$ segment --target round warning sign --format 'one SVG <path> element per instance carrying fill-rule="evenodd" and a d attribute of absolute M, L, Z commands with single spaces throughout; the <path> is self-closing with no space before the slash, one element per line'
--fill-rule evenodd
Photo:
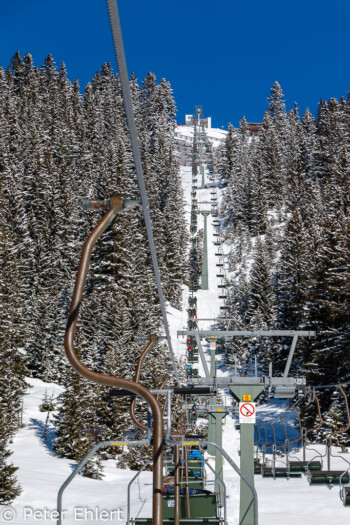
<path fill-rule="evenodd" d="M 243 402 L 239 404 L 239 422 L 242 423 L 255 423 L 256 421 L 256 408 L 255 403 L 249 402 Z"/>

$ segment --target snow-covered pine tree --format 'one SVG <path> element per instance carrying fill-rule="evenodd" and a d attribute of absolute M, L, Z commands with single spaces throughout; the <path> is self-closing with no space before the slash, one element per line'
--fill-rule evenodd
<path fill-rule="evenodd" d="M 14 500 L 21 492 L 21 488 L 14 473 L 19 469 L 9 462 L 9 459 L 12 454 L 8 448 L 9 435 L 8 432 L 8 421 L 6 412 L 0 411 L 0 505 L 6 505 L 11 504 Z"/>
<path fill-rule="evenodd" d="M 342 429 L 346 428 L 347 424 L 347 416 L 344 404 L 343 396 L 335 395 L 329 408 L 327 412 L 324 417 L 325 424 L 325 428 L 320 429 L 319 433 L 320 437 L 324 440 L 328 436 L 330 431 L 332 432 L 337 432 L 331 439 L 332 445 L 334 445 L 342 448 L 343 452 L 347 450 L 349 439 L 347 432 L 341 433 L 337 433 Z M 330 393 L 328 391 L 328 396 Z M 334 396 L 330 396 L 331 398 Z"/>
<path fill-rule="evenodd" d="M 328 219 L 325 223 L 321 242 L 318 248 L 315 265 L 310 276 L 311 285 L 307 291 L 306 303 L 307 305 L 305 323 L 317 331 L 317 338 L 310 343 L 305 367 L 305 371 L 310 381 L 314 384 L 328 384 L 346 377 L 346 371 L 349 365 L 349 331 L 347 327 L 347 321 L 349 314 L 350 303 L 349 294 L 349 262 L 350 258 L 349 247 L 349 227 L 345 222 Z"/>
<path fill-rule="evenodd" d="M 102 401 L 100 389 L 98 385 L 92 384 L 80 376 L 67 364 L 66 374 L 64 378 L 65 391 L 57 398 L 57 404 L 58 412 L 54 416 L 57 437 L 55 439 L 53 443 L 54 450 L 62 457 L 66 457 L 74 460 L 80 462 L 96 443 L 101 441 L 101 425 L 99 419 L 99 411 L 102 406 Z M 102 466 L 98 456 L 94 456 L 86 465 L 83 471 L 83 475 L 97 479 L 101 478 L 102 470 Z"/>
<path fill-rule="evenodd" d="M 234 176 L 236 165 L 236 153 L 238 141 L 237 133 L 236 133 L 232 124 L 230 123 L 228 126 L 227 132 L 219 157 L 217 161 L 217 168 L 223 185 L 226 185 Z"/>
<path fill-rule="evenodd" d="M 251 329 L 273 329 L 276 321 L 277 308 L 276 295 L 274 290 L 270 264 L 270 258 L 262 241 L 258 238 L 256 244 L 254 261 L 251 271 L 249 285 L 249 300 L 247 316 Z M 277 347 L 272 339 L 263 339 L 256 344 L 255 353 L 263 370 L 266 373 L 268 369 L 268 363 L 272 360 L 277 367 L 278 363 Z"/>
<path fill-rule="evenodd" d="M 285 118 L 287 117 L 283 91 L 279 83 L 275 81 L 273 86 L 271 89 L 271 94 L 268 98 L 268 106 L 267 110 L 271 118 L 271 120 L 279 137 L 282 142 L 285 140 L 286 128 L 287 123 Z"/>
<path fill-rule="evenodd" d="M 259 133 L 259 139 L 256 151 L 256 157 L 255 168 L 259 173 L 259 178 L 261 186 L 268 208 L 273 209 L 278 209 L 282 206 L 283 202 L 285 183 L 285 174 L 284 145 L 283 139 L 279 134 L 275 126 L 269 113 L 267 111 L 264 116 L 260 132 Z"/>
<path fill-rule="evenodd" d="M 314 120 L 312 115 L 308 107 L 302 117 L 302 124 L 300 140 L 300 161 L 302 165 L 302 168 L 306 175 L 307 179 L 315 180 L 315 169 L 316 163 L 315 159 L 317 148 L 316 128 Z"/>

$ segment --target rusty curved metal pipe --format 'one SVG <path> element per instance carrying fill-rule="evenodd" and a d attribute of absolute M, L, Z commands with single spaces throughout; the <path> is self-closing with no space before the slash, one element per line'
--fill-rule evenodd
<path fill-rule="evenodd" d="M 297 442 L 302 438 L 302 428 L 301 423 L 300 416 L 299 412 L 295 409 L 294 408 L 292 409 L 296 414 L 298 419 L 299 431 L 299 435 L 298 437 L 294 439 L 289 441 L 289 444 Z"/>
<path fill-rule="evenodd" d="M 279 445 L 276 445 L 276 448 L 280 448 L 284 446 L 286 446 L 287 441 L 288 437 L 287 434 L 287 430 L 285 422 L 283 418 L 281 417 L 277 418 L 282 422 L 284 428 L 285 438 L 285 442 Z"/>
<path fill-rule="evenodd" d="M 141 373 L 141 369 L 145 358 L 154 345 L 157 340 L 157 335 L 150 335 L 150 342 L 140 356 L 138 362 L 134 381 L 138 383 Z M 148 426 L 137 419 L 135 412 L 136 398 L 134 398 L 131 403 L 130 408 L 130 412 L 131 418 L 135 425 L 141 430 L 146 431 Z M 169 377 L 167 374 L 159 388 L 162 389 L 168 381 Z M 171 439 L 177 440 L 181 438 L 173 433 L 170 434 Z M 161 409 L 163 418 L 166 405 L 166 399 L 164 405 Z M 159 395 L 159 394 L 155 395 L 158 402 Z M 163 432 L 165 433 L 165 429 Z"/>
<path fill-rule="evenodd" d="M 265 438 L 265 442 L 260 446 L 265 447 L 266 447 L 268 442 L 268 439 L 266 427 L 264 423 L 261 423 L 262 427 L 264 428 Z"/>
<path fill-rule="evenodd" d="M 100 385 L 123 389 L 125 389 L 141 397 L 147 402 L 151 409 L 153 416 L 154 423 L 153 430 L 153 525 L 162 525 L 163 521 L 162 496 L 162 479 L 163 445 L 162 413 L 159 403 L 149 390 L 136 382 L 121 378 L 107 375 L 95 372 L 87 368 L 79 358 L 74 346 L 74 339 L 76 327 L 80 306 L 90 262 L 92 251 L 97 241 L 116 216 L 124 207 L 124 201 L 118 197 L 111 197 L 110 202 L 110 210 L 105 214 L 97 225 L 93 230 L 84 244 L 78 271 L 65 334 L 65 344 L 66 354 L 70 363 L 79 374 L 87 379 Z"/>
<path fill-rule="evenodd" d="M 141 354 L 139 358 L 135 375 L 134 382 L 139 384 L 139 380 L 144 359 L 153 347 L 157 340 L 157 335 L 153 334 L 150 337 L 150 341 L 149 343 Z M 131 403 L 130 408 L 130 415 L 132 420 L 136 426 L 142 430 L 146 431 L 148 426 L 138 420 L 135 414 L 136 398 L 134 398 Z M 156 397 L 157 401 L 159 399 Z"/>
<path fill-rule="evenodd" d="M 309 429 L 306 430 L 306 435 L 310 432 L 318 430 L 322 425 L 323 421 L 322 418 L 321 410 L 320 409 L 320 405 L 318 397 L 314 393 L 314 399 L 316 403 L 317 407 L 318 414 L 320 422 L 316 427 Z"/>
<path fill-rule="evenodd" d="M 180 466 L 180 453 L 179 446 L 175 446 L 174 449 L 174 497 L 175 501 L 174 514 L 174 525 L 180 525 L 180 478 L 179 474 Z"/>
<path fill-rule="evenodd" d="M 171 377 L 168 375 L 167 374 L 164 378 L 164 379 L 159 388 L 159 390 L 162 390 L 169 379 Z M 165 410 L 167 403 L 167 399 L 165 399 L 165 401 L 163 405 L 162 410 L 163 418 L 164 416 Z M 157 394 L 156 397 L 159 402 L 159 394 Z"/>
<path fill-rule="evenodd" d="M 260 427 L 259 423 L 256 422 L 256 424 L 258 431 L 259 436 L 257 440 L 254 441 L 254 445 L 260 441 L 261 440 L 261 436 Z"/>
<path fill-rule="evenodd" d="M 346 432 L 350 427 L 350 415 L 349 408 L 348 399 L 345 392 L 340 384 L 338 388 L 342 394 L 344 398 L 347 415 L 348 421 L 347 425 L 344 429 L 336 430 L 332 432 L 332 436 L 334 436 L 334 435 Z"/>
<path fill-rule="evenodd" d="M 186 508 L 186 518 L 191 518 L 190 502 L 189 489 L 188 467 L 187 450 L 186 446 L 183 447 L 185 474 L 185 488 Z"/>
<path fill-rule="evenodd" d="M 144 360 L 146 356 L 152 348 L 157 340 L 157 335 L 151 335 L 149 344 L 147 346 L 140 356 L 138 362 L 134 381 L 138 383 L 140 377 L 142 365 Z M 132 420 L 136 426 L 142 430 L 146 431 L 148 426 L 138 420 L 135 413 L 136 399 L 135 397 L 131 402 L 130 409 L 130 415 Z M 167 374 L 164 379 L 159 388 L 160 390 L 164 387 L 170 377 Z M 166 400 L 164 406 L 161 408 L 162 412 L 162 416 L 163 418 L 166 405 Z M 157 402 L 159 399 L 159 394 L 156 394 Z"/>
<path fill-rule="evenodd" d="M 273 422 L 268 421 L 268 423 L 271 427 L 273 432 L 273 437 L 274 441 L 273 445 L 277 446 L 276 445 L 276 438 L 275 429 L 272 423 Z"/>

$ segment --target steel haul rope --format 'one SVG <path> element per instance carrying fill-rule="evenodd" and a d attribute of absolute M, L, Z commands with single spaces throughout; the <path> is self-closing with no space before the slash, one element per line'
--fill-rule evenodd
<path fill-rule="evenodd" d="M 149 210 L 149 205 L 146 190 L 139 146 L 135 121 L 129 81 L 126 62 L 118 9 L 116 0 L 106 0 L 113 41 L 121 84 L 124 105 L 129 132 L 132 150 L 136 171 L 144 218 L 152 260 L 153 266 L 163 318 L 163 321 L 175 377 L 179 385 L 180 384 L 172 346 L 167 318 L 165 303 L 161 284 L 160 275 L 155 246 Z"/>

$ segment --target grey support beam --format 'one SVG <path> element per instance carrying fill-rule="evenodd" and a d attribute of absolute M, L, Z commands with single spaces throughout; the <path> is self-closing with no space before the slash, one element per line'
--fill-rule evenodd
<path fill-rule="evenodd" d="M 203 350 L 201 343 L 201 341 L 199 335 L 195 332 L 194 331 L 194 335 L 197 343 L 200 356 L 201 360 L 204 370 L 206 378 L 210 378 L 209 368 L 208 367 Z"/>
<path fill-rule="evenodd" d="M 217 338 L 228 337 L 294 337 L 295 335 L 305 337 L 311 337 L 316 335 L 316 331 L 306 331 L 284 330 L 264 330 L 242 331 L 235 331 L 209 330 L 197 330 L 195 331 L 181 330 L 177 332 L 177 336 L 186 336 L 184 335 L 194 336 L 197 334 L 202 338 L 211 337 L 213 336 Z"/>
<path fill-rule="evenodd" d="M 293 357 L 297 342 L 298 338 L 298 334 L 295 334 L 293 338 L 291 347 L 289 353 L 287 361 L 285 368 L 283 377 L 288 377 L 289 372 Z"/>

